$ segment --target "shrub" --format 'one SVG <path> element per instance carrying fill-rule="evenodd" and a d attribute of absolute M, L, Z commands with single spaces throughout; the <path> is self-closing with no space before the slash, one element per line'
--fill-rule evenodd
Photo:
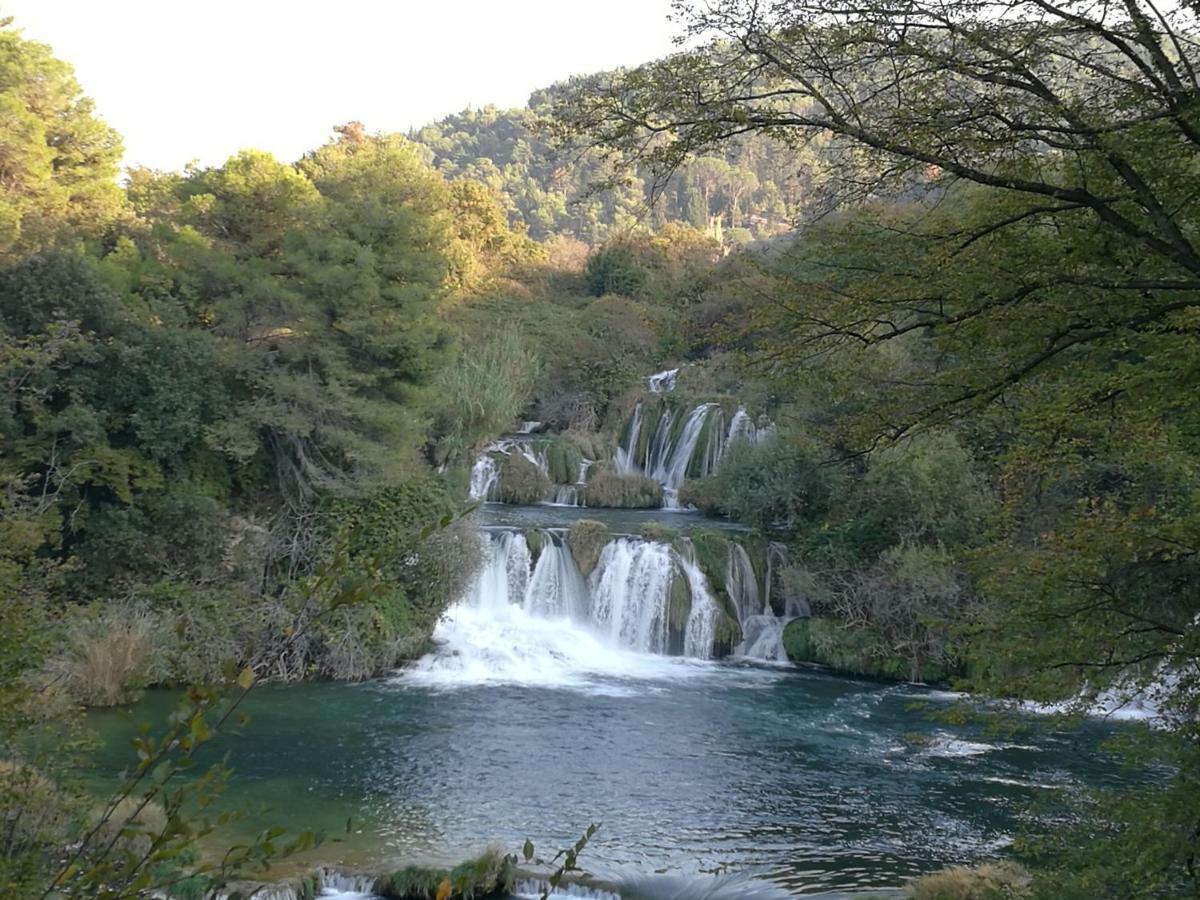
<path fill-rule="evenodd" d="M 587 486 L 584 492 L 584 503 L 590 507 L 623 508 L 657 508 L 662 505 L 663 489 L 659 483 L 644 475 L 618 473 L 609 463 L 594 465 L 589 472 Z"/>
<path fill-rule="evenodd" d="M 869 624 L 849 624 L 819 617 L 793 620 L 786 626 L 783 636 L 784 647 L 791 661 L 815 663 L 843 673 L 899 681 L 914 680 L 913 661 L 908 654 L 894 650 L 877 627 Z M 934 663 L 927 663 L 915 673 L 925 681 L 944 682 L 950 673 L 945 668 Z"/>
<path fill-rule="evenodd" d="M 504 895 L 511 889 L 515 874 L 512 858 L 492 849 L 474 860 L 469 860 L 450 870 L 411 865 L 397 872 L 377 878 L 371 891 L 390 900 L 478 900 L 485 897 Z"/>
<path fill-rule="evenodd" d="M 568 534 L 567 543 L 573 557 L 582 574 L 586 577 L 595 569 L 604 547 L 611 540 L 608 528 L 602 523 L 594 520 L 580 519 L 573 524 Z"/>
<path fill-rule="evenodd" d="M 905 894 L 911 900 L 1001 900 L 1028 896 L 1028 887 L 1031 880 L 1027 871 L 1017 864 L 1010 862 L 986 863 L 974 868 L 949 868 L 917 879 L 907 887 Z"/>
<path fill-rule="evenodd" d="M 69 797 L 55 786 L 52 781 L 32 766 L 7 760 L 0 760 L 0 860 L 12 861 L 29 854 L 40 855 L 59 843 L 64 830 L 74 817 L 74 807 Z"/>
<path fill-rule="evenodd" d="M 518 452 L 514 452 L 507 455 L 501 462 L 500 471 L 499 499 L 503 502 L 513 504 L 530 504 L 545 500 L 550 494 L 553 488 L 549 477 L 535 464 Z"/>

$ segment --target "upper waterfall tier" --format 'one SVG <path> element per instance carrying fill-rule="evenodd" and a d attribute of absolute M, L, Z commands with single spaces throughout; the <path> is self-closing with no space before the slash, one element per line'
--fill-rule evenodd
<path fill-rule="evenodd" d="M 728 418 L 724 406 L 712 401 L 683 407 L 663 397 L 678 370 L 651 375 L 651 382 L 660 392 L 638 403 L 624 429 L 617 447 L 596 435 L 518 433 L 495 440 L 476 454 L 470 476 L 471 499 L 521 504 L 538 503 L 569 507 L 586 506 L 680 509 L 679 492 L 685 479 L 715 475 L 731 446 L 739 442 L 759 443 L 774 433 L 773 425 L 756 423 L 744 407 L 737 407 Z"/>
<path fill-rule="evenodd" d="M 621 473 L 646 475 L 663 486 L 664 507 L 679 508 L 679 490 L 685 479 L 706 477 L 717 472 L 722 459 L 733 444 L 740 441 L 752 443 L 760 442 L 775 432 L 773 426 L 756 424 L 744 407 L 738 407 L 727 424 L 725 410 L 720 404 L 708 401 L 686 410 L 664 402 L 638 402 L 625 430 L 614 461 Z"/>

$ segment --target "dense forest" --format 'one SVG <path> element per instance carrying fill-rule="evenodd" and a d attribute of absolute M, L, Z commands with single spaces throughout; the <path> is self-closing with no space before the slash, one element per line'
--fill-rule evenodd
<path fill-rule="evenodd" d="M 437 619 L 467 588 L 486 558 L 467 491 L 473 461 L 492 441 L 531 420 L 547 435 L 547 473 L 513 455 L 502 460 L 504 501 L 532 504 L 575 482 L 581 461 L 617 459 L 637 417 L 714 401 L 763 423 L 760 440 L 730 443 L 719 469 L 688 468 L 678 500 L 788 550 L 778 586 L 804 610 L 783 635 L 790 658 L 858 675 L 946 684 L 1008 703 L 1058 704 L 1067 717 L 1116 700 L 1154 701 L 1160 717 L 1122 747 L 1131 763 L 1160 773 L 1144 790 L 1087 795 L 1071 822 L 1019 850 L 1034 873 L 1003 897 L 1195 897 L 1200 836 L 1200 441 L 1196 168 L 1200 154 L 1195 14 L 1131 1 L 1119 12 L 1076 2 L 957 6 L 869 3 L 682 5 L 695 48 L 643 67 L 578 78 L 535 93 L 524 110 L 471 109 L 405 135 L 375 133 L 353 122 L 295 162 L 254 151 L 180 173 L 121 168 L 122 146 L 61 59 L 5 21 L 0 33 L 0 876 L 6 896 L 200 896 L 279 854 L 273 836 L 210 869 L 198 865 L 194 842 L 217 827 L 166 786 L 256 682 L 372 678 L 426 653 Z M 79 710 L 126 703 L 154 685 L 193 685 L 162 737 L 146 737 L 133 786 L 97 815 L 73 773 L 89 751 Z M 587 478 L 588 507 L 660 507 L 663 491 L 652 480 L 600 462 Z M 648 399 L 645 376 L 678 367 L 678 387 Z"/>

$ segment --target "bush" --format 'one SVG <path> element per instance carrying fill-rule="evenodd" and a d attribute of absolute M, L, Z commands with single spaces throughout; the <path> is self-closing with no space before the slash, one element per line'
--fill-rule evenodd
<path fill-rule="evenodd" d="M 503 458 L 500 467 L 500 482 L 498 492 L 499 499 L 504 503 L 517 504 L 530 504 L 540 502 L 548 498 L 554 488 L 548 476 L 535 464 L 518 452 L 512 452 Z"/>
<path fill-rule="evenodd" d="M 577 565 L 584 577 L 590 575 L 597 565 L 604 548 L 611 538 L 608 528 L 602 523 L 594 520 L 580 519 L 573 524 L 568 534 L 567 544 Z"/>
<path fill-rule="evenodd" d="M 618 473 L 610 464 L 602 463 L 592 467 L 588 474 L 587 486 L 584 492 L 585 506 L 608 508 L 660 508 L 663 500 L 663 489 L 659 483 L 644 475 Z"/>
<path fill-rule="evenodd" d="M 490 850 L 476 859 L 469 860 L 450 870 L 411 865 L 397 872 L 377 878 L 371 891 L 390 900 L 481 900 L 486 897 L 503 896 L 511 889 L 515 876 L 513 859 L 495 850 Z"/>
<path fill-rule="evenodd" d="M 738 442 L 729 447 L 715 476 L 687 484 L 681 498 L 711 514 L 719 512 L 760 528 L 816 520 L 827 512 L 837 488 L 836 475 L 832 469 L 821 465 L 826 456 L 819 447 L 804 439 L 781 434 L 760 444 Z"/>
<path fill-rule="evenodd" d="M 986 863 L 974 868 L 950 868 L 917 879 L 906 888 L 905 896 L 913 900 L 1001 900 L 1028 896 L 1028 887 L 1031 880 L 1027 871 L 1017 864 L 1010 862 Z"/>
<path fill-rule="evenodd" d="M 849 624 L 819 617 L 792 620 L 782 633 L 784 646 L 790 661 L 814 663 L 842 673 L 898 681 L 914 680 L 913 659 L 906 654 L 895 651 L 876 627 L 868 624 Z M 927 663 L 915 672 L 921 679 L 931 682 L 944 682 L 950 674 L 945 668 L 933 663 Z"/>

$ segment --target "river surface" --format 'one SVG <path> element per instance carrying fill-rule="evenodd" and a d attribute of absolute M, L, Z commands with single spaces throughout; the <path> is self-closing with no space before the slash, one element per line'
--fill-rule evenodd
<path fill-rule="evenodd" d="M 1002 853 L 1035 800 L 1051 802 L 1082 786 L 1108 783 L 1120 776 L 1099 747 L 1113 727 L 1094 721 L 1068 733 L 1053 731 L 1048 720 L 1029 719 L 1033 731 L 1016 737 L 991 736 L 978 727 L 950 727 L 929 716 L 950 701 L 944 694 L 781 667 L 755 667 L 629 654 L 626 666 L 564 677 L 555 670 L 543 681 L 469 683 L 437 664 L 390 680 L 359 685 L 325 684 L 258 688 L 246 702 L 252 720 L 241 735 L 219 742 L 237 773 L 228 800 L 254 810 L 243 830 L 271 824 L 327 828 L 343 840 L 321 848 L 322 859 L 373 869 L 399 862 L 457 860 L 490 844 L 514 850 L 529 836 L 541 852 L 572 842 L 592 821 L 603 824 L 582 862 L 595 872 L 752 873 L 798 895 L 895 887 L 914 874 Z M 98 759 L 97 779 L 129 765 L 128 719 L 116 713 L 100 713 L 93 720 L 108 740 Z M 162 721 L 172 698 L 154 691 L 135 709 L 133 718 Z"/>

